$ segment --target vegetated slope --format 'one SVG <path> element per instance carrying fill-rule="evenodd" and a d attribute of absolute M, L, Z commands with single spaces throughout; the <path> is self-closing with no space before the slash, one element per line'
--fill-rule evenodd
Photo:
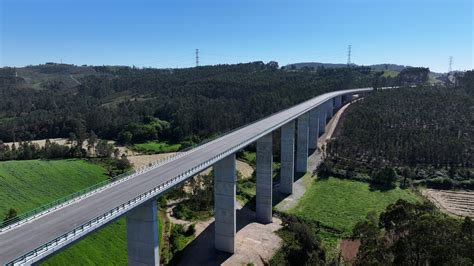
<path fill-rule="evenodd" d="M 15 209 L 19 215 L 20 214 L 56 200 L 107 179 L 106 171 L 103 167 L 80 160 L 28 160 L 24 161 L 10 161 L 0 162 L 0 214 L 3 220 L 3 215 L 11 208 Z"/>
<path fill-rule="evenodd" d="M 474 119 L 473 115 L 474 97 L 467 95 L 464 90 L 448 88 L 417 87 L 419 88 L 406 88 L 378 91 L 370 95 L 363 100 L 355 103 L 348 109 L 342 125 L 335 139 L 329 143 L 328 148 L 331 160 L 337 167 L 341 167 L 351 171 L 358 170 L 370 170 L 384 165 L 395 166 L 407 166 L 416 167 L 415 178 L 433 178 L 439 176 L 447 175 L 456 180 L 466 180 L 465 186 L 469 186 L 472 175 L 468 169 L 473 167 L 474 157 Z M 442 171 L 432 171 L 429 169 L 443 169 L 447 169 Z"/>
<path fill-rule="evenodd" d="M 296 207 L 289 212 L 300 217 L 321 222 L 322 225 L 344 232 L 350 232 L 355 224 L 360 221 L 365 219 L 368 213 L 373 212 L 378 215 L 390 204 L 394 203 L 399 199 L 404 199 L 413 202 L 419 201 L 419 198 L 409 190 L 405 190 L 398 188 L 385 191 L 375 190 L 371 190 L 367 183 L 330 177 L 327 179 L 316 179 L 305 193 Z"/>
<path fill-rule="evenodd" d="M 337 69 L 327 69 L 314 72 L 290 72 L 278 69 L 275 62 L 266 64 L 256 62 L 247 64 L 208 66 L 195 68 L 166 70 L 154 69 L 139 69 L 123 67 L 95 67 L 94 70 L 102 75 L 83 76 L 80 80 L 81 84 L 71 90 L 63 88 L 61 85 L 49 87 L 40 91 L 28 88 L 17 88 L 10 72 L 0 77 L 0 140 L 5 141 L 63 137 L 68 137 L 71 132 L 78 136 L 93 130 L 100 138 L 116 139 L 127 125 L 136 124 L 143 125 L 148 117 L 155 117 L 170 122 L 169 130 L 158 135 L 157 140 L 178 143 L 186 139 L 197 142 L 204 138 L 245 124 L 328 91 L 367 86 L 371 84 L 373 73 L 368 68 L 358 67 Z M 141 135 L 142 127 L 133 126 L 131 130 L 139 129 L 141 132 L 130 132 Z"/>
<path fill-rule="evenodd" d="M 43 262 L 41 265 L 122 265 L 127 265 L 128 260 L 127 249 L 126 224 L 124 216 L 118 220 L 89 235 L 85 238 Z"/>
<path fill-rule="evenodd" d="M 63 197 L 107 179 L 106 170 L 101 166 L 81 160 L 70 159 L 72 160 L 50 160 L 46 161 L 40 160 L 10 161 L 0 162 L 0 213 L 3 217 L 9 208 L 14 208 L 20 214 Z M 125 218 L 121 218 L 117 221 L 90 235 L 79 242 L 45 261 L 41 265 L 123 265 L 127 265 L 126 232 Z"/>

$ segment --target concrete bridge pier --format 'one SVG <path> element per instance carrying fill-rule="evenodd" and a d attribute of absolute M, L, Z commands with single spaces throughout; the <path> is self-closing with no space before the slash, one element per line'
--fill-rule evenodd
<path fill-rule="evenodd" d="M 296 168 L 296 172 L 301 173 L 306 173 L 307 169 L 308 161 L 308 145 L 309 123 L 309 113 L 302 114 L 297 120 L 297 137 Z"/>
<path fill-rule="evenodd" d="M 293 194 L 294 170 L 294 157 L 295 135 L 295 120 L 289 122 L 285 125 L 281 127 L 281 151 L 280 182 L 280 186 L 279 188 L 280 192 L 287 194 Z"/>
<path fill-rule="evenodd" d="M 308 139 L 309 143 L 308 142 L 309 149 L 316 149 L 317 147 L 317 142 L 319 131 L 319 116 L 318 107 L 316 107 L 309 111 L 309 135 Z"/>
<path fill-rule="evenodd" d="M 342 96 L 337 96 L 333 99 L 335 99 L 335 104 L 334 104 L 335 106 L 336 111 L 337 109 L 341 108 L 342 104 Z"/>
<path fill-rule="evenodd" d="M 273 183 L 272 176 L 272 164 L 273 160 L 272 147 L 272 133 L 270 133 L 257 140 L 256 159 L 256 218 L 258 222 L 265 224 L 272 222 L 272 187 Z"/>
<path fill-rule="evenodd" d="M 319 129 L 318 127 L 319 132 L 319 136 L 320 136 L 325 133 L 326 120 L 327 115 L 324 104 L 318 107 L 319 111 Z"/>
<path fill-rule="evenodd" d="M 159 265 L 158 236 L 157 211 L 157 206 L 156 199 L 154 198 L 131 210 L 126 217 L 127 233 L 128 265 L 138 265 L 142 266 L 149 265 Z"/>
<path fill-rule="evenodd" d="M 343 104 L 345 104 L 351 101 L 351 98 L 352 94 L 346 94 L 342 95 L 342 100 Z"/>
<path fill-rule="evenodd" d="M 214 164 L 214 201 L 215 223 L 215 248 L 218 250 L 230 253 L 234 253 L 235 249 L 236 221 L 236 165 L 235 154 L 232 154 Z"/>
<path fill-rule="evenodd" d="M 333 107 L 334 107 L 333 103 L 333 99 L 331 99 L 324 103 L 324 104 L 326 111 L 327 114 L 326 119 L 326 123 L 332 118 L 333 114 Z"/>

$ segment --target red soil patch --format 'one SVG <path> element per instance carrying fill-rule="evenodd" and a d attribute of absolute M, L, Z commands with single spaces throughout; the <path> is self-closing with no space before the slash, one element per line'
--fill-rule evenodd
<path fill-rule="evenodd" d="M 341 241 L 340 246 L 342 258 L 344 262 L 345 263 L 351 265 L 355 262 L 360 245 L 361 245 L 360 240 L 349 240 L 345 239 Z"/>

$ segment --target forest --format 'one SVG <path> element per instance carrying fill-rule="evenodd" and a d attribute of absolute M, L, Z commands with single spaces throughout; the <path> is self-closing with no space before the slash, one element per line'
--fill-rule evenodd
<path fill-rule="evenodd" d="M 376 177 L 372 169 L 384 170 L 384 166 L 397 168 L 399 174 L 434 186 L 438 185 L 448 188 L 453 186 L 453 180 L 463 187 L 472 187 L 472 171 L 474 159 L 474 119 L 473 115 L 474 99 L 471 93 L 474 85 L 461 79 L 458 86 L 449 88 L 441 87 L 414 87 L 376 91 L 364 99 L 355 103 L 349 108 L 342 119 L 342 124 L 336 133 L 336 137 L 328 144 L 327 148 L 329 153 L 326 167 L 344 169 L 347 175 L 354 175 L 354 172 L 364 172 Z M 467 72 L 465 78 L 470 79 L 473 72 Z M 390 170 L 385 170 L 385 176 L 390 176 Z"/>
<path fill-rule="evenodd" d="M 82 83 L 73 89 L 58 81 L 45 82 L 40 89 L 27 87 L 23 79 L 15 77 L 13 69 L 3 68 L 0 72 L 0 140 L 4 142 L 63 137 L 68 137 L 73 133 L 80 141 L 86 139 L 92 130 L 100 139 L 111 139 L 133 143 L 151 140 L 167 141 L 174 143 L 185 141 L 195 143 L 212 136 L 243 125 L 282 109 L 293 105 L 325 92 L 371 85 L 375 74 L 367 67 L 356 67 L 336 69 L 319 69 L 315 71 L 286 71 L 278 68 L 277 62 L 254 62 L 244 64 L 208 66 L 185 69 L 142 69 L 127 67 L 94 67 L 95 75 L 86 75 L 78 80 Z M 67 69 L 60 66 L 48 65 L 45 71 L 49 74 L 57 72 L 63 74 Z"/>

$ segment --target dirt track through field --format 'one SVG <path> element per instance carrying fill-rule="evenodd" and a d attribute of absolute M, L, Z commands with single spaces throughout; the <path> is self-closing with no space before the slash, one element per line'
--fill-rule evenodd
<path fill-rule="evenodd" d="M 421 192 L 439 208 L 444 212 L 456 215 L 465 217 L 466 216 L 474 218 L 474 191 L 464 191 L 444 190 L 430 189 L 426 189 Z"/>

